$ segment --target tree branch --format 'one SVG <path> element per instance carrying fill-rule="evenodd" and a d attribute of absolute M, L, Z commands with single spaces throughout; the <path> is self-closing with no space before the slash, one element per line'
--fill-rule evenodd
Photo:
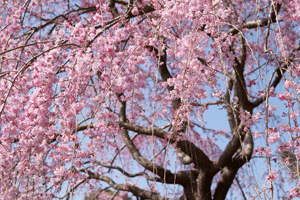
<path fill-rule="evenodd" d="M 274 80 L 272 82 L 269 87 L 270 88 L 274 87 L 274 91 L 280 82 L 284 74 L 287 70 L 288 69 L 288 65 L 294 61 L 295 57 L 293 54 L 294 53 L 291 53 L 288 58 L 288 63 L 284 64 L 282 67 L 280 66 L 279 65 L 275 71 L 276 75 Z M 258 99 L 253 102 L 252 103 L 252 104 L 254 108 L 257 107 L 266 100 L 267 95 L 265 95 L 265 96 Z M 300 45 L 299 45 L 291 52 L 295 52 L 300 50 Z"/>
<path fill-rule="evenodd" d="M 110 11 L 114 18 L 118 17 L 119 15 L 119 13 L 116 7 L 115 6 L 116 1 L 114 0 L 110 0 L 109 3 L 109 5 Z"/>
<path fill-rule="evenodd" d="M 240 58 L 235 57 L 235 65 L 233 66 L 234 70 L 234 81 L 233 85 L 235 93 L 234 91 L 234 95 L 238 97 L 238 102 L 241 107 L 245 110 L 249 111 L 252 114 L 253 106 L 249 100 L 248 97 L 246 85 L 245 80 L 244 73 L 246 58 L 246 50 L 245 39 L 242 33 L 239 34 L 239 35 L 241 50 L 240 54 L 241 54 Z"/>
<path fill-rule="evenodd" d="M 142 166 L 146 169 L 159 176 L 163 179 L 164 179 L 166 183 L 178 183 L 178 177 L 174 175 L 171 171 L 164 168 L 154 163 L 149 161 L 142 156 L 139 151 L 134 144 L 129 135 L 127 129 L 123 127 L 122 134 L 123 139 L 133 158 Z M 117 95 L 119 96 L 120 108 L 120 122 L 124 122 L 127 121 L 126 116 L 126 102 L 120 99 L 121 95 Z"/>
<path fill-rule="evenodd" d="M 175 144 L 179 149 L 179 154 L 182 153 L 187 155 L 193 160 L 189 163 L 193 162 L 197 167 L 202 169 L 206 168 L 211 167 L 211 162 L 204 152 L 192 143 L 186 140 L 184 140 L 176 141 L 175 139 L 171 139 L 169 140 L 171 144 Z M 134 125 L 128 122 L 124 122 L 120 121 L 119 123 L 118 121 L 119 126 L 125 128 L 123 129 L 130 130 L 136 132 L 140 134 L 151 136 L 155 136 L 162 139 L 166 139 L 168 133 L 157 127 L 142 127 Z"/>
<path fill-rule="evenodd" d="M 149 49 L 149 51 L 154 51 L 157 59 L 158 59 L 158 70 L 161 76 L 163 81 L 166 82 L 169 78 L 173 78 L 172 77 L 167 67 L 167 53 L 165 48 L 163 51 L 164 52 L 159 52 L 155 47 L 151 46 L 147 46 L 145 47 Z M 176 99 L 172 101 L 173 107 L 174 110 L 178 109 L 179 106 L 181 101 L 180 99 Z M 167 88 L 169 92 L 175 89 L 173 88 L 175 87 L 168 85 Z"/>
<path fill-rule="evenodd" d="M 88 179 L 94 179 L 103 181 L 110 185 L 113 188 L 117 190 L 128 191 L 132 193 L 134 195 L 141 198 L 145 199 L 162 200 L 166 200 L 164 199 L 172 200 L 167 198 L 166 198 L 159 195 L 159 194 L 152 191 L 147 191 L 135 186 L 126 184 L 117 184 L 110 178 L 109 177 L 96 174 L 88 170 L 84 169 L 83 169 L 79 171 L 82 172 L 89 174 L 88 175 Z"/>
<path fill-rule="evenodd" d="M 233 109 L 233 105 L 231 103 L 231 97 L 233 86 L 233 81 L 231 78 L 228 82 L 227 90 L 225 96 L 224 94 L 224 99 L 226 104 L 227 114 L 227 116 L 229 123 L 232 134 L 233 133 L 236 131 L 237 127 L 236 119 L 234 113 Z"/>
<path fill-rule="evenodd" d="M 23 35 L 26 35 L 33 30 L 35 31 L 33 32 L 37 32 L 42 29 L 51 24 L 55 23 L 58 19 L 62 17 L 63 18 L 67 19 L 68 18 L 67 16 L 75 12 L 83 12 L 78 14 L 79 15 L 89 12 L 93 12 L 97 10 L 95 5 L 90 7 L 82 8 L 77 8 L 79 9 L 72 10 L 64 14 L 59 15 L 51 19 L 47 20 L 47 22 L 37 27 L 32 27 L 32 29 L 28 32 L 27 32 Z"/>
<path fill-rule="evenodd" d="M 242 124 L 244 123 L 242 121 L 238 129 L 233 135 L 230 141 L 227 145 L 221 156 L 219 157 L 218 161 L 214 162 L 214 165 L 216 169 L 220 169 L 227 165 L 228 162 L 231 162 L 232 158 L 232 157 L 240 147 L 241 145 L 241 141 L 245 140 L 244 139 L 244 134 L 242 134 L 244 127 Z"/>
<path fill-rule="evenodd" d="M 120 15 L 118 16 L 114 19 L 107 22 L 105 27 L 98 33 L 94 36 L 94 38 L 87 43 L 86 47 L 89 47 L 103 32 L 110 28 L 114 25 L 121 21 L 133 18 L 137 16 L 143 15 L 147 13 L 151 12 L 155 10 L 153 6 L 147 4 L 147 5 L 143 6 L 145 7 L 141 9 L 138 15 L 134 15 L 130 12 L 130 8 L 125 15 L 121 17 Z M 98 25 L 93 28 L 97 29 L 102 28 L 102 25 Z"/>
<path fill-rule="evenodd" d="M 244 164 L 250 160 L 253 152 L 253 147 L 254 145 L 252 135 L 250 129 L 249 129 L 246 134 L 245 141 L 246 139 L 246 145 L 244 150 L 239 154 L 235 156 L 232 160 L 228 160 L 228 161 L 222 171 L 222 175 L 220 180 L 217 185 L 214 195 L 214 200 L 224 200 L 228 191 L 231 186 L 236 175 L 238 171 Z"/>
<path fill-rule="evenodd" d="M 275 8 L 276 10 L 272 9 L 274 10 L 272 11 L 269 18 L 265 18 L 256 20 L 243 23 L 243 24 L 240 29 L 238 29 L 234 27 L 230 29 L 229 29 L 227 33 L 230 34 L 234 35 L 241 31 L 239 30 L 246 29 L 251 29 L 260 27 L 267 26 L 269 22 L 269 20 L 273 23 L 277 22 L 276 21 L 276 18 L 277 14 L 280 10 L 281 6 L 281 4 L 276 3 Z"/>
<path fill-rule="evenodd" d="M 131 174 L 127 172 L 123 169 L 117 166 L 105 165 L 107 164 L 101 163 L 96 161 L 95 163 L 97 163 L 97 164 L 110 169 L 115 169 L 119 171 L 126 176 L 129 177 L 134 178 L 132 177 L 142 176 L 146 178 L 147 180 L 159 182 L 163 183 L 164 181 L 163 179 L 154 177 L 149 177 L 148 174 L 142 172 L 133 174 Z"/>
<path fill-rule="evenodd" d="M 246 134 L 245 139 L 245 144 L 246 142 L 244 149 L 238 154 L 233 158 L 233 163 L 235 166 L 239 166 L 241 167 L 247 162 L 249 162 L 253 153 L 254 144 L 253 137 L 251 133 L 250 129 L 249 129 Z"/>

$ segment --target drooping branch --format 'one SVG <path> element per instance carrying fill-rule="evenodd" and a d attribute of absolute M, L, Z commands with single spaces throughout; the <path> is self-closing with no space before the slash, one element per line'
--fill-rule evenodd
<path fill-rule="evenodd" d="M 235 179 L 241 192 L 244 199 L 245 200 L 247 200 L 245 193 L 242 187 L 238 178 L 237 176 Z"/>
<path fill-rule="evenodd" d="M 283 68 L 278 67 L 274 72 L 275 74 L 276 72 L 275 78 L 272 82 L 270 86 L 270 88 L 268 88 L 268 92 L 269 90 L 269 89 L 273 87 L 275 90 L 277 86 L 281 80 L 283 76 L 283 75 L 287 70 L 288 65 L 284 65 Z M 259 105 L 265 101 L 268 96 L 269 95 L 264 95 L 266 96 L 260 97 L 260 98 L 256 100 L 252 103 L 254 108 L 259 106 Z"/>

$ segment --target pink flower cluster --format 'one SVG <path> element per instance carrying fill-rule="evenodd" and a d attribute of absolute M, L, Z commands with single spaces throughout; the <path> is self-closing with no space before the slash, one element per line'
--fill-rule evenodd
<path fill-rule="evenodd" d="M 268 136 L 267 141 L 272 144 L 276 143 L 280 138 L 280 136 L 281 136 L 276 127 L 274 128 L 269 128 L 268 131 Z"/>
<path fill-rule="evenodd" d="M 299 190 L 300 192 L 299 188 L 294 188 L 288 191 L 289 193 L 290 198 L 293 198 L 300 197 L 300 193 Z"/>
<path fill-rule="evenodd" d="M 276 173 L 277 172 L 273 171 L 272 172 L 271 171 L 267 177 L 266 176 L 267 181 L 275 181 L 277 176 L 276 177 Z"/>
<path fill-rule="evenodd" d="M 283 92 L 285 93 L 279 93 L 278 96 L 279 100 L 284 101 L 282 100 L 291 101 L 292 100 L 294 95 L 292 93 L 288 92 Z"/>
<path fill-rule="evenodd" d="M 264 147 L 258 146 L 256 147 L 258 148 L 253 150 L 254 153 L 258 153 L 258 155 L 262 155 L 267 157 L 271 157 L 272 153 L 272 148 L 270 147 Z"/>

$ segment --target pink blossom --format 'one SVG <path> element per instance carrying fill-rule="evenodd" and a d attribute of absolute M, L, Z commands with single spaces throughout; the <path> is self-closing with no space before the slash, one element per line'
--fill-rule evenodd
<path fill-rule="evenodd" d="M 279 92 L 278 97 L 281 101 L 285 100 L 290 101 L 288 100 L 292 100 L 293 96 L 293 94 L 288 92 L 283 92 L 285 93 L 280 93 Z"/>
<path fill-rule="evenodd" d="M 261 137 L 262 136 L 258 133 L 260 132 L 255 131 L 257 132 L 254 132 L 252 133 L 254 138 L 257 139 Z"/>
<path fill-rule="evenodd" d="M 65 172 L 66 168 L 63 166 L 59 166 L 61 167 L 57 167 L 55 170 L 54 174 L 59 177 L 63 176 Z"/>
<path fill-rule="evenodd" d="M 263 155 L 267 157 L 270 157 L 272 154 L 272 148 L 270 147 L 265 147 L 257 146 L 257 147 L 256 151 L 254 148 L 253 152 L 255 153 L 258 153 L 258 155 Z"/>
<path fill-rule="evenodd" d="M 266 176 L 267 181 L 275 181 L 277 176 L 276 177 L 276 173 L 277 172 L 273 171 L 272 172 L 271 171 L 267 177 Z"/>
<path fill-rule="evenodd" d="M 290 159 L 291 158 L 285 158 L 284 160 L 287 166 L 289 166 L 291 164 Z"/>
<path fill-rule="evenodd" d="M 257 113 L 252 116 L 253 121 L 255 121 L 259 120 L 261 115 L 263 115 L 261 113 Z"/>
<path fill-rule="evenodd" d="M 290 115 L 291 120 L 296 120 L 298 116 L 298 112 L 296 111 L 292 111 L 291 110 Z"/>
<path fill-rule="evenodd" d="M 296 91 L 299 95 L 300 93 L 300 85 L 298 85 L 296 89 Z"/>
<path fill-rule="evenodd" d="M 290 126 L 288 124 L 284 123 L 285 124 L 280 124 L 279 126 L 280 130 L 286 132 L 290 131 Z"/>
<path fill-rule="evenodd" d="M 290 190 L 289 189 L 289 194 L 290 198 L 300 197 L 299 188 L 294 188 Z"/>
<path fill-rule="evenodd" d="M 139 13 L 138 8 L 136 7 L 134 7 L 131 12 L 132 12 L 133 15 L 138 15 Z"/>
<path fill-rule="evenodd" d="M 292 82 L 290 80 L 286 80 L 284 83 L 284 87 L 287 89 L 291 88 L 292 86 Z"/>
<path fill-rule="evenodd" d="M 270 135 L 268 137 L 268 142 L 272 144 L 277 142 L 280 138 L 280 133 L 278 132 L 273 132 L 275 133 L 270 133 Z"/>
<path fill-rule="evenodd" d="M 277 94 L 274 92 L 274 87 L 271 87 L 269 90 L 269 96 L 272 97 L 276 97 Z M 259 90 L 258 95 L 262 95 L 260 96 L 264 97 L 266 96 L 266 93 L 262 91 L 260 91 Z"/>
<path fill-rule="evenodd" d="M 223 91 L 220 91 L 212 93 L 212 97 L 221 97 L 223 93 Z"/>
<path fill-rule="evenodd" d="M 255 80 L 249 80 L 248 88 L 249 87 L 253 86 L 251 85 L 256 85 L 256 84 Z"/>
<path fill-rule="evenodd" d="M 273 105 L 269 105 L 269 111 L 271 112 L 272 111 L 276 111 L 277 107 Z"/>
<path fill-rule="evenodd" d="M 272 148 L 271 147 L 267 147 L 264 152 L 264 155 L 267 157 L 271 157 L 272 153 Z"/>
<path fill-rule="evenodd" d="M 254 153 L 258 153 L 259 155 L 263 155 L 263 153 L 265 150 L 265 148 L 260 146 L 257 146 L 257 147 L 256 151 L 254 148 Z"/>

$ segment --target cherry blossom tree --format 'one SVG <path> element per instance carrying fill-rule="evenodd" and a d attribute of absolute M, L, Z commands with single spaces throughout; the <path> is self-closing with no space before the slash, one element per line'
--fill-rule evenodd
<path fill-rule="evenodd" d="M 97 0 L 83 1 L 55 0 L 51 1 L 35 0 L 12 0 L 0 2 L 0 145 L 0 199 L 69 199 L 74 196 L 95 193 L 99 199 L 154 199 L 219 200 L 228 197 L 240 199 L 272 199 L 300 197 L 299 174 L 300 140 L 298 127 L 299 99 L 300 1 L 296 0 L 173 0 Z M 207 115 L 212 108 L 227 113 L 221 118 L 229 124 L 220 123 L 220 127 L 209 127 L 206 122 L 217 119 L 211 114 Z"/>

